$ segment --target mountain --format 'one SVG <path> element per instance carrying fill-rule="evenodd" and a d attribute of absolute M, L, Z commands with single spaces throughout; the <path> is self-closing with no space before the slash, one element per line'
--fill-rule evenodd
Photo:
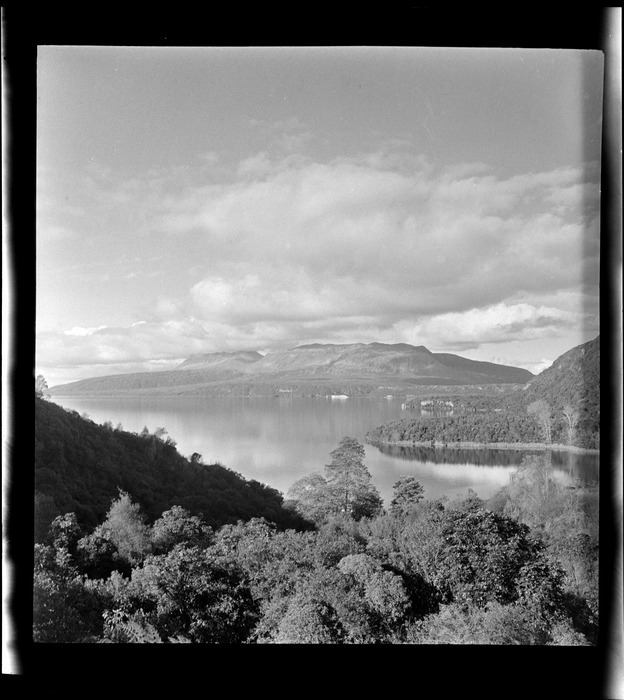
<path fill-rule="evenodd" d="M 261 355 L 256 352 L 217 353 L 192 355 L 175 369 L 161 372 L 137 373 L 94 378 L 52 387 L 49 392 L 54 395 L 93 395 L 129 393 L 176 395 L 268 395 L 286 392 L 302 395 L 341 393 L 349 395 L 383 391 L 406 392 L 415 385 L 527 384 L 535 375 L 521 368 L 471 360 L 449 353 L 433 353 L 423 346 L 414 346 L 407 344 L 358 343 L 345 345 L 329 344 L 311 344 Z"/>

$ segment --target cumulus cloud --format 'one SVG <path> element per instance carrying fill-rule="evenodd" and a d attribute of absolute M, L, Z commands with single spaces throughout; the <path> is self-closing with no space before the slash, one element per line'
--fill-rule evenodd
<path fill-rule="evenodd" d="M 200 236 L 206 257 L 211 260 L 211 274 L 192 288 L 190 297 L 208 319 L 228 313 L 233 317 L 267 319 L 300 314 L 302 320 L 339 314 L 404 316 L 411 314 L 461 312 L 494 304 L 522 292 L 529 296 L 578 286 L 583 279 L 587 239 L 597 240 L 597 224 L 588 224 L 576 207 L 557 210 L 553 202 L 565 199 L 575 180 L 582 183 L 583 172 L 571 169 L 499 179 L 481 165 L 442 169 L 418 167 L 408 174 L 382 167 L 378 162 L 356 162 L 346 159 L 289 167 L 273 166 L 261 154 L 242 165 L 264 171 L 262 179 L 225 186 L 200 187 L 187 191 L 163 217 L 159 224 L 168 230 Z"/>
<path fill-rule="evenodd" d="M 426 338 L 434 345 L 458 349 L 474 348 L 484 344 L 507 342 L 520 339 L 524 340 L 543 337 L 565 328 L 571 328 L 579 324 L 580 319 L 577 313 L 542 306 L 538 307 L 526 303 L 514 304 L 501 303 L 483 308 L 475 308 L 460 313 L 454 312 L 432 316 L 412 328 L 403 332 L 406 339 Z"/>
<path fill-rule="evenodd" d="M 175 257 L 187 260 L 187 293 L 172 301 L 165 296 L 152 300 L 151 315 L 142 303 L 148 323 L 122 328 L 73 328 L 64 333 L 41 336 L 40 345 L 48 364 L 92 361 L 110 365 L 153 358 L 167 359 L 223 349 L 261 349 L 307 342 L 413 342 L 458 350 L 525 337 L 548 337 L 583 321 L 578 309 L 550 302 L 570 294 L 595 294 L 598 277 L 598 185 L 591 181 L 592 169 L 570 168 L 502 177 L 480 162 L 441 167 L 406 151 L 375 151 L 359 156 L 320 161 L 283 151 L 261 151 L 231 165 L 230 176 L 217 183 L 204 176 L 206 165 L 223 161 L 210 153 L 194 176 L 188 169 L 174 182 L 163 175 L 114 187 L 110 173 L 98 174 L 106 180 L 106 192 L 118 191 L 114 197 L 97 196 L 97 205 L 115 208 L 132 200 L 136 229 L 156 243 L 175 240 Z"/>
<path fill-rule="evenodd" d="M 147 322 L 138 322 L 128 326 L 116 327 L 82 328 L 77 327 L 63 333 L 50 331 L 39 334 L 37 346 L 38 364 L 59 367 L 88 364 L 113 365 L 124 363 L 141 362 L 145 360 L 170 359 L 179 358 L 183 347 L 182 355 L 203 351 L 206 347 L 208 338 L 206 330 L 200 322 L 191 321 Z"/>

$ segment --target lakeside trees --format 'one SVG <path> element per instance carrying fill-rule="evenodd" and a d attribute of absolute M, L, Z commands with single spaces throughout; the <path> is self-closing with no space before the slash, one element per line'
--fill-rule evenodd
<path fill-rule="evenodd" d="M 582 422 L 580 411 L 568 403 L 560 409 L 553 408 L 544 398 L 532 402 L 525 408 L 519 404 L 513 407 L 484 409 L 479 411 L 465 410 L 454 411 L 450 414 L 442 412 L 425 413 L 389 422 L 369 431 L 365 437 L 368 443 L 389 444 L 407 442 L 424 444 L 431 443 L 487 443 L 530 444 L 539 443 L 547 445 L 558 444 L 594 449 L 599 446 L 599 434 L 597 430 L 588 433 Z"/>
<path fill-rule="evenodd" d="M 371 475 L 364 463 L 364 447 L 354 438 L 348 436 L 343 438 L 337 448 L 330 453 L 331 461 L 325 468 L 325 476 L 315 473 L 302 478 L 293 484 L 287 495 L 287 505 L 300 515 L 318 523 L 333 515 L 347 514 L 357 519 L 374 516 L 382 510 L 382 500 L 377 490 L 371 483 Z"/>

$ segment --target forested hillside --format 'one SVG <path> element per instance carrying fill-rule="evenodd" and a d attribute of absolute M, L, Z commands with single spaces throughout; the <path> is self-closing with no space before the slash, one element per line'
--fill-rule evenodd
<path fill-rule="evenodd" d="M 549 405 L 555 415 L 563 415 L 567 406 L 575 412 L 575 427 L 579 443 L 588 446 L 599 447 L 600 423 L 600 382 L 601 378 L 600 365 L 600 335 L 593 340 L 573 348 L 556 359 L 553 364 L 538 375 L 528 384 L 525 391 L 518 395 L 517 399 L 525 407 L 537 400 L 543 400 Z"/>
<path fill-rule="evenodd" d="M 370 431 L 367 436 L 368 442 L 381 444 L 404 443 L 535 443 L 565 445 L 589 449 L 600 449 L 600 343 L 598 338 L 562 354 L 554 363 L 519 390 L 453 393 L 447 392 L 422 396 L 407 405 L 415 413 L 401 420 L 389 422 Z"/>
<path fill-rule="evenodd" d="M 129 493 L 152 521 L 174 505 L 182 506 L 194 514 L 202 513 L 204 521 L 212 527 L 257 517 L 264 517 L 280 526 L 299 527 L 304 523 L 282 507 L 283 497 L 278 491 L 254 480 L 247 480 L 237 473 L 219 464 L 205 465 L 198 453 L 187 458 L 180 454 L 164 429 L 157 429 L 152 435 L 146 429 L 139 435 L 109 425 L 101 426 L 40 397 L 35 397 L 35 505 L 36 538 L 40 539 L 55 516 L 74 511 L 82 527 L 93 527 L 103 519 L 119 489 Z"/>

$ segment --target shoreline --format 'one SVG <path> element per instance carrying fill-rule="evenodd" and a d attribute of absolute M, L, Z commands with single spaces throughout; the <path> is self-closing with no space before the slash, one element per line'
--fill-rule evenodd
<path fill-rule="evenodd" d="M 563 451 L 587 454 L 599 454 L 601 450 L 593 448 L 585 448 L 571 445 L 567 445 L 555 443 L 551 444 L 543 443 L 513 443 L 493 442 L 489 443 L 467 442 L 468 441 L 446 443 L 439 441 L 432 442 L 430 441 L 411 441 L 403 440 L 399 441 L 379 440 L 365 441 L 372 446 L 380 445 L 408 447 L 428 447 L 448 449 L 500 449 L 505 450 L 514 449 L 518 450 L 555 451 Z"/>

